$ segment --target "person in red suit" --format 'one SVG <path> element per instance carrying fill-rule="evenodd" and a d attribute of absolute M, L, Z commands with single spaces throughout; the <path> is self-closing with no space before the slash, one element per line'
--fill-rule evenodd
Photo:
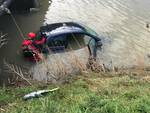
<path fill-rule="evenodd" d="M 28 32 L 28 37 L 31 41 L 32 40 L 33 45 L 39 49 L 41 50 L 43 46 L 44 42 L 45 44 L 46 38 L 44 36 L 40 35 L 36 36 L 36 34 L 32 32 L 30 32 L 29 34 Z"/>
<path fill-rule="evenodd" d="M 24 57 L 28 59 L 29 60 L 33 61 L 37 61 L 41 60 L 40 54 L 42 47 L 43 43 L 44 44 L 46 40 L 46 38 L 42 37 L 41 38 L 37 37 L 40 39 L 37 39 L 36 34 L 32 32 L 31 32 L 27 34 L 28 38 L 28 39 L 23 40 L 22 44 L 21 45 L 23 51 Z"/>

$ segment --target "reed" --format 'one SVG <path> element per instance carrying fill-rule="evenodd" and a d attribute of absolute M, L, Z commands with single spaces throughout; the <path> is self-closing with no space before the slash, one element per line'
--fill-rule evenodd
<path fill-rule="evenodd" d="M 2 34 L 4 33 L 0 32 L 0 48 L 3 46 L 7 44 L 7 37 L 6 39 L 7 34 Z"/>
<path fill-rule="evenodd" d="M 83 65 L 82 61 L 81 63 L 78 57 L 74 55 L 70 55 L 69 53 L 69 57 L 67 57 L 64 59 L 62 58 L 58 55 L 53 55 L 53 60 L 50 60 L 52 61 L 48 63 L 48 61 L 47 60 L 51 59 L 51 57 L 47 59 L 45 59 L 44 58 L 44 63 L 40 64 L 42 66 L 46 68 L 48 75 L 48 79 L 46 80 L 51 81 L 50 79 L 54 79 L 55 81 L 60 82 L 62 80 L 67 79 L 70 75 L 74 73 L 75 74 L 76 72 L 80 73 L 85 70 L 86 70 L 86 67 L 84 63 Z"/>

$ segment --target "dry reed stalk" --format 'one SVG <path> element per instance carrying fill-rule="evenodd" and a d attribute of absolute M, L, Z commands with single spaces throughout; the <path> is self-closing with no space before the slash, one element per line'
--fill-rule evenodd
<path fill-rule="evenodd" d="M 61 79 L 66 78 L 66 76 L 70 74 L 68 69 L 70 68 L 66 65 L 68 65 L 71 66 L 73 70 L 73 71 L 77 69 L 81 72 L 85 71 L 86 70 L 86 66 L 82 64 L 79 60 L 79 58 L 76 58 L 78 57 L 72 54 L 67 55 L 70 57 L 66 57 L 65 62 L 66 60 L 66 63 L 61 60 L 62 59 L 61 56 L 55 57 L 55 58 L 51 63 L 51 65 L 50 65 L 46 62 L 44 63 L 48 66 L 45 68 L 47 68 L 49 73 L 53 73 L 53 74 L 57 80 L 63 78 Z M 52 71 L 54 72 L 51 72 Z"/>
<path fill-rule="evenodd" d="M 138 67 L 136 68 L 137 72 L 143 74 L 141 73 L 146 73 L 146 68 L 145 63 L 144 59 L 145 60 L 144 56 L 137 55 L 137 63 Z"/>
<path fill-rule="evenodd" d="M 49 75 L 50 76 L 54 79 L 56 79 L 55 75 L 51 72 L 51 68 L 49 67 L 51 67 L 47 62 L 45 58 L 44 57 L 43 61 L 45 68 L 46 66 L 47 72 L 47 77 Z"/>
<path fill-rule="evenodd" d="M 68 74 L 68 70 L 67 70 L 65 62 L 64 64 L 62 60 L 61 62 L 61 58 L 55 57 L 55 60 L 51 62 L 53 63 L 50 65 L 47 63 L 46 59 L 44 59 L 44 65 L 46 66 L 48 74 L 49 75 L 53 78 L 56 79 L 61 78 L 67 75 Z M 70 44 L 71 51 L 72 50 L 73 50 L 71 46 Z M 51 53 L 48 47 L 47 47 L 49 51 L 49 53 Z M 52 71 L 56 72 L 54 73 L 50 72 Z M 67 52 L 66 49 L 65 52 Z M 82 67 L 80 66 L 79 66 L 77 67 Z M 60 55 L 59 57 L 61 57 Z M 68 60 L 70 60 L 69 58 Z M 57 78 L 56 76 L 57 74 Z M 52 69 L 53 68 L 55 69 Z"/>
<path fill-rule="evenodd" d="M 2 108 L 0 108 L 0 111 L 5 112 L 6 110 Z"/>
<path fill-rule="evenodd" d="M 86 65 L 83 64 L 75 54 L 71 54 L 70 57 L 70 59 L 72 66 L 76 68 L 77 70 L 78 68 L 80 73 L 84 72 L 87 68 L 86 69 Z"/>
<path fill-rule="evenodd" d="M 60 60 L 61 58 L 55 56 L 54 60 L 49 64 L 48 63 L 48 62 L 45 58 L 43 61 L 43 66 L 45 66 L 47 73 L 47 81 L 49 77 L 50 77 L 57 81 L 59 79 L 65 76 L 66 74 L 67 76 L 67 70 L 65 64 Z"/>
<path fill-rule="evenodd" d="M 97 60 L 95 59 L 97 58 L 95 58 L 91 56 L 90 55 L 89 60 L 87 64 L 88 70 L 89 68 L 92 72 L 93 71 L 97 73 L 106 71 L 104 65 L 100 66 L 102 65 L 98 64 Z"/>
<path fill-rule="evenodd" d="M 7 34 L 2 34 L 2 32 L 0 32 L 0 48 L 3 46 L 7 44 L 7 39 L 6 38 Z"/>
<path fill-rule="evenodd" d="M 48 62 L 46 58 L 44 57 L 42 57 L 42 62 L 44 63 L 42 63 L 46 70 L 47 81 L 48 83 L 48 78 L 50 77 L 54 79 L 55 80 L 57 80 L 59 77 L 55 75 L 62 75 L 62 73 L 64 73 L 63 69 L 61 69 L 61 68 L 60 65 L 61 67 L 60 62 L 58 65 L 58 62 L 55 62 L 60 60 L 59 58 L 58 60 L 56 56 L 54 61 L 52 61 L 52 64 L 48 64 Z M 49 48 L 48 46 L 45 47 L 48 49 L 49 53 L 49 54 L 53 54 L 53 53 Z M 42 74 L 41 76 L 43 76 Z"/>
<path fill-rule="evenodd" d="M 28 84 L 32 86 L 31 82 L 26 78 L 24 77 L 24 73 L 22 69 L 20 69 L 22 68 L 18 66 L 13 64 L 10 64 L 4 60 L 4 65 L 6 66 L 7 70 L 9 73 L 13 73 L 17 75 L 22 79 L 26 81 Z"/>
<path fill-rule="evenodd" d="M 103 72 L 105 73 L 106 72 L 106 68 L 104 64 L 103 63 L 102 68 Z"/>
<path fill-rule="evenodd" d="M 63 76 L 67 74 L 67 70 L 64 63 L 61 61 L 59 60 L 61 59 L 57 59 L 56 62 L 56 64 L 58 68 L 58 72 L 61 72 L 60 75 Z"/>

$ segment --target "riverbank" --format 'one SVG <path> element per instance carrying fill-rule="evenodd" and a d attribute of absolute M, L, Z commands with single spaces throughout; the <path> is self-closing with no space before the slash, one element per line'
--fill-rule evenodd
<path fill-rule="evenodd" d="M 40 111 L 40 113 L 96 113 L 149 113 L 150 109 L 150 76 L 141 74 L 129 73 L 128 74 L 124 73 L 101 73 L 99 74 L 91 73 L 87 74 L 78 76 L 72 80 L 67 83 L 59 85 L 47 85 L 43 86 L 39 85 L 33 86 L 20 87 L 12 88 L 4 87 L 0 89 L 0 111 L 5 113 L 15 113 L 19 112 L 24 113 L 35 113 Z M 27 101 L 23 101 L 22 98 L 27 93 L 40 89 L 51 89 L 59 86 L 60 89 L 45 96 L 44 97 L 32 99 Z"/>

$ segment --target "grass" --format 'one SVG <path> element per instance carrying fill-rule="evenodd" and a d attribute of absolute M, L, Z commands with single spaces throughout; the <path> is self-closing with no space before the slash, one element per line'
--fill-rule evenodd
<path fill-rule="evenodd" d="M 23 101 L 22 99 L 23 95 L 27 94 L 28 93 L 39 89 L 43 89 L 43 86 L 33 86 L 35 87 L 30 86 L 18 88 L 1 88 L 0 91 L 0 101 L 1 109 L 0 107 L 1 112 L 12 113 L 150 113 L 150 81 L 144 79 L 150 77 L 148 76 L 138 76 L 127 74 L 120 75 L 120 74 L 114 76 L 113 74 L 100 74 L 90 73 L 92 74 L 78 76 L 73 80 L 66 84 L 60 85 L 59 84 L 60 89 L 47 95 L 40 98 L 35 98 L 27 101 Z M 55 85 L 48 85 L 44 87 L 47 89 L 51 89 L 59 86 Z"/>

